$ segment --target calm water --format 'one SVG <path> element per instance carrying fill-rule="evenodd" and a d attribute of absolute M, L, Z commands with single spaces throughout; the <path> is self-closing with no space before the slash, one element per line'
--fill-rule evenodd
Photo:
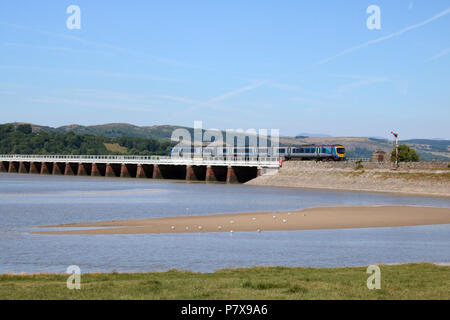
<path fill-rule="evenodd" d="M 280 211 L 327 205 L 350 205 L 399 204 L 436 206 L 450 208 L 450 201 L 446 199 L 349 192 L 341 192 L 259 187 L 236 185 L 190 183 L 127 179 L 116 179 L 0 174 L 0 272 L 65 272 L 67 266 L 74 264 L 79 265 L 82 271 L 140 271 L 167 270 L 173 268 L 205 272 L 230 267 L 244 267 L 256 265 L 323 266 L 367 265 L 373 263 L 394 263 L 416 261 L 450 263 L 450 225 L 384 228 L 298 231 L 244 232 L 231 235 L 226 233 L 143 235 L 33 235 L 28 233 L 40 225 L 118 219 L 129 219 L 185 215 L 194 215 L 251 211 Z"/>

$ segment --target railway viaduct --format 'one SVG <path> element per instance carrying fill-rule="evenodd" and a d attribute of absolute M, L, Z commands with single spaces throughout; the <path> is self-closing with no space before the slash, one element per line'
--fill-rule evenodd
<path fill-rule="evenodd" d="M 164 156 L 92 155 L 0 155 L 0 172 L 28 174 L 63 175 L 72 176 L 93 176 L 152 179 L 174 179 L 192 181 L 221 182 L 232 183 L 243 183 L 266 173 L 276 171 L 279 167 L 279 162 L 277 158 L 236 158 L 232 159 L 214 158 L 176 158 Z"/>

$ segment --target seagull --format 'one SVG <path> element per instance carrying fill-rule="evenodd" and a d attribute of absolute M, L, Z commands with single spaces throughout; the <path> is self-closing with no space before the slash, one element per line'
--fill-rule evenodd
<path fill-rule="evenodd" d="M 171 229 L 174 230 L 175 230 L 175 226 L 171 226 Z"/>
<path fill-rule="evenodd" d="M 234 221 L 232 220 L 230 220 L 230 224 L 234 224 Z"/>
<path fill-rule="evenodd" d="M 198 226 L 198 229 L 202 230 L 204 228 L 202 226 Z"/>
<path fill-rule="evenodd" d="M 276 216 L 274 214 L 273 219 L 276 219 Z"/>
<path fill-rule="evenodd" d="M 254 221 L 257 219 L 254 217 L 251 219 Z"/>
<path fill-rule="evenodd" d="M 285 223 L 288 221 L 285 219 L 282 220 L 284 224 Z"/>
<path fill-rule="evenodd" d="M 260 233 L 262 231 L 259 229 L 257 229 L 257 232 Z"/>
<path fill-rule="evenodd" d="M 189 228 L 190 227 L 186 226 L 186 230 L 189 230 Z"/>
<path fill-rule="evenodd" d="M 222 230 L 222 226 L 220 224 L 218 227 L 219 230 Z"/>
<path fill-rule="evenodd" d="M 230 234 L 233 234 L 234 231 L 232 230 L 230 230 Z"/>

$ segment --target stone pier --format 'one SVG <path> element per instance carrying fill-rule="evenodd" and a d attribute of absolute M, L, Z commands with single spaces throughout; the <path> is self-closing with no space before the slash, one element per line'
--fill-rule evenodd
<path fill-rule="evenodd" d="M 5 165 L 3 161 L 0 161 L 0 173 L 4 173 L 9 171 L 8 170 Z"/>
<path fill-rule="evenodd" d="M 75 175 L 74 171 L 73 171 L 72 167 L 68 161 L 65 166 L 64 176 L 65 175 Z"/>
<path fill-rule="evenodd" d="M 232 166 L 228 166 L 227 171 L 227 175 L 226 182 L 231 184 L 232 183 L 237 183 L 239 182 L 234 169 Z"/>
<path fill-rule="evenodd" d="M 39 167 L 38 169 L 38 164 L 35 162 L 30 162 L 29 173 L 32 174 L 39 174 L 40 172 Z"/>
<path fill-rule="evenodd" d="M 106 166 L 105 173 L 105 177 L 115 177 L 115 174 L 112 167 L 110 163 L 107 163 Z"/>
<path fill-rule="evenodd" d="M 141 164 L 137 164 L 136 177 L 137 178 L 146 178 L 146 176 L 143 166 Z"/>
<path fill-rule="evenodd" d="M 18 168 L 16 164 L 12 161 L 9 162 L 8 172 L 11 173 L 16 173 L 18 172 Z"/>
<path fill-rule="evenodd" d="M 208 182 L 217 182 L 218 180 L 212 167 L 213 166 L 208 165 L 206 169 L 206 174 L 205 181 Z"/>
<path fill-rule="evenodd" d="M 161 173 L 161 171 L 158 165 L 156 163 L 153 168 L 153 172 L 152 177 L 154 179 L 162 179 L 163 177 Z"/>
<path fill-rule="evenodd" d="M 126 165 L 127 164 L 122 163 L 121 165 L 120 176 L 122 178 L 129 178 L 130 176 L 129 170 L 128 169 Z"/>
<path fill-rule="evenodd" d="M 185 179 L 189 181 L 197 181 L 198 179 L 198 178 L 195 173 L 194 169 L 191 165 L 187 165 L 186 168 L 186 177 Z"/>
<path fill-rule="evenodd" d="M 41 167 L 40 174 L 51 174 L 51 172 L 48 167 L 46 162 L 42 162 Z"/>
<path fill-rule="evenodd" d="M 85 164 L 81 163 L 79 163 L 78 168 L 77 175 L 80 176 L 88 176 L 88 172 L 87 172 Z"/>
<path fill-rule="evenodd" d="M 101 176 L 101 173 L 96 163 L 93 163 L 91 169 L 91 176 Z"/>
<path fill-rule="evenodd" d="M 62 175 L 63 173 L 60 167 L 57 162 L 54 162 L 53 165 L 52 174 L 55 175 Z"/>
<path fill-rule="evenodd" d="M 22 174 L 24 174 L 28 173 L 27 165 L 26 163 L 21 161 L 19 164 L 19 168 L 18 172 Z"/>

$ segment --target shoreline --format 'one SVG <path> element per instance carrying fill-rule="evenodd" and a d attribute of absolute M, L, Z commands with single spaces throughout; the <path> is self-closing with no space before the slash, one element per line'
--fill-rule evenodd
<path fill-rule="evenodd" d="M 450 224 L 450 208 L 446 208 L 418 206 L 392 206 L 378 205 L 376 206 L 337 206 L 321 207 L 279 212 L 251 212 L 228 214 L 219 214 L 195 216 L 182 216 L 129 220 L 119 220 L 63 224 L 44 226 L 38 228 L 60 229 L 69 228 L 82 228 L 77 230 L 50 230 L 30 232 L 34 234 L 60 235 L 77 234 L 158 234 L 224 232 L 249 232 L 334 229 L 363 228 Z"/>
<path fill-rule="evenodd" d="M 322 190 L 379 193 L 398 195 L 404 195 L 426 197 L 450 198 L 450 172 L 448 169 L 436 170 L 408 170 L 367 169 L 357 170 L 353 168 L 346 168 L 334 167 L 338 164 L 293 162 L 287 162 L 274 174 L 260 176 L 245 183 L 246 185 L 257 186 Z"/>

